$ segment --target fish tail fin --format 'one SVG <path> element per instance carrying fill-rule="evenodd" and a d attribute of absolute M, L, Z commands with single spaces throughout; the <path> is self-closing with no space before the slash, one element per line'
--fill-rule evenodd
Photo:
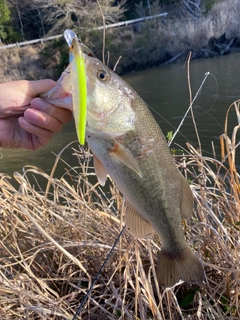
<path fill-rule="evenodd" d="M 204 281 L 205 277 L 203 266 L 198 257 L 194 253 L 186 243 L 186 247 L 177 254 L 174 254 L 163 249 L 160 253 L 157 264 L 157 277 L 159 285 L 169 287 L 175 285 L 180 279 L 186 282 L 195 283 L 199 281 Z"/>

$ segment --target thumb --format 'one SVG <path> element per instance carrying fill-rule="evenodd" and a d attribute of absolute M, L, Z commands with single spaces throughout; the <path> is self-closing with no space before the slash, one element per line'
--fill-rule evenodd
<path fill-rule="evenodd" d="M 44 79 L 42 80 L 29 81 L 28 84 L 28 96 L 31 96 L 29 97 L 34 98 L 41 94 L 45 93 L 52 89 L 56 84 L 56 82 L 50 79 Z"/>

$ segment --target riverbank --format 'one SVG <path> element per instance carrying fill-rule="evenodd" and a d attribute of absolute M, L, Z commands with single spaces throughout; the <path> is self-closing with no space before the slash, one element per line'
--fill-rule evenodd
<path fill-rule="evenodd" d="M 208 13 L 202 14 L 200 18 L 193 19 L 182 4 L 163 7 L 160 9 L 168 12 L 167 17 L 159 18 L 139 23 L 134 25 L 111 29 L 106 29 L 105 46 L 105 58 L 110 68 L 114 67 L 120 56 L 121 57 L 116 70 L 121 75 L 127 73 L 159 66 L 163 64 L 186 60 L 190 51 L 192 59 L 201 58 L 211 58 L 219 55 L 223 55 L 240 50 L 240 24 L 238 12 L 240 12 L 240 1 L 236 0 L 226 1 L 221 1 L 214 5 Z M 21 79 L 37 79 L 49 77 L 53 79 L 57 79 L 68 63 L 68 48 L 63 38 L 45 43 L 36 44 L 31 46 L 9 49 L 0 50 L 0 76 L 2 81 Z M 84 43 L 102 60 L 103 38 L 102 31 L 81 31 L 77 32 Z"/>
<path fill-rule="evenodd" d="M 131 27 L 107 31 L 107 43 L 106 48 L 110 53 L 110 61 L 111 67 L 121 54 L 122 58 L 117 70 L 120 74 L 153 67 L 168 63 L 186 60 L 189 52 L 192 52 L 192 59 L 201 58 L 210 58 L 221 55 L 228 54 L 240 50 L 240 22 L 238 14 L 240 10 L 240 1 L 236 0 L 230 1 L 220 1 L 215 4 L 207 14 L 203 14 L 198 18 L 193 19 L 185 9 L 184 4 L 164 7 L 164 11 L 168 12 L 167 17 L 150 21 Z M 101 53 L 101 48 L 96 48 L 97 52 Z M 94 41 L 97 42 L 95 37 Z"/>

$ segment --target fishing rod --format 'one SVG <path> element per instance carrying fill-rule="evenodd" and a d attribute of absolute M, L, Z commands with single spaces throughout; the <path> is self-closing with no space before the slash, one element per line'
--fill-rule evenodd
<path fill-rule="evenodd" d="M 87 299 L 93 288 L 100 275 L 102 271 L 109 259 L 112 253 L 120 239 L 126 227 L 126 225 L 125 225 L 120 232 L 111 249 L 102 265 L 94 279 L 92 284 L 82 301 L 76 312 L 73 317 L 72 320 L 76 320 Z"/>

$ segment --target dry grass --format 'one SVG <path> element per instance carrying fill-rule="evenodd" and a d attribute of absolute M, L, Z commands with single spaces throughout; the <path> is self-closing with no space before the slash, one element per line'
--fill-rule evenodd
<path fill-rule="evenodd" d="M 110 62 L 111 69 L 120 54 L 122 58 L 117 70 L 121 73 L 126 71 L 142 69 L 162 64 L 181 54 L 181 59 L 185 59 L 190 50 L 193 52 L 193 57 L 205 56 L 204 53 L 213 56 L 216 54 L 209 45 L 210 38 L 218 38 L 225 33 L 227 39 L 240 38 L 240 21 L 239 16 L 240 4 L 240 0 L 227 0 L 223 1 L 218 1 L 207 15 L 203 15 L 198 19 L 194 20 L 190 18 L 182 1 L 177 5 L 167 7 L 166 11 L 170 10 L 169 15 L 165 18 L 156 19 L 134 26 L 129 26 L 116 29 L 107 29 L 107 40 L 106 49 L 110 51 L 111 64 Z M 97 41 L 97 35 L 94 43 L 89 45 L 96 52 L 101 52 L 101 45 L 97 48 L 93 47 Z M 153 12 L 156 14 L 166 10 L 158 6 Z M 101 38 L 101 33 L 98 33 L 98 39 Z"/>
<path fill-rule="evenodd" d="M 42 43 L 43 44 L 38 44 L 21 47 L 17 47 L 8 49 L 4 49 L 0 50 L 0 82 L 4 82 L 23 79 L 29 80 L 33 80 L 46 78 L 50 78 L 54 79 L 59 72 L 56 67 L 59 63 L 60 51 L 53 48 L 53 53 L 52 51 L 51 57 L 44 57 L 41 53 L 45 48 L 50 46 L 50 44 Z M 51 41 L 51 47 L 53 43 Z"/>
<path fill-rule="evenodd" d="M 87 161 L 82 163 L 82 156 L 79 151 L 73 150 L 74 154 L 79 158 L 79 168 L 70 168 L 66 163 L 66 173 L 59 179 L 53 177 L 57 166 L 58 158 L 50 176 L 38 168 L 26 166 L 21 173 L 16 173 L 14 177 L 19 183 L 18 189 L 13 188 L 10 177 L 0 173 L 0 319 L 72 319 L 75 313 L 122 228 L 125 211 L 125 203 L 115 186 L 111 182 L 108 190 L 102 191 L 97 182 L 91 163 L 91 156 L 86 152 Z M 213 157 L 206 157 L 189 145 L 184 156 L 177 160 L 180 170 L 190 179 L 196 205 L 192 221 L 188 224 L 184 224 L 187 238 L 204 262 L 206 273 L 206 282 L 199 285 L 180 284 L 170 289 L 158 288 L 155 275 L 155 263 L 161 246 L 157 236 L 148 239 L 138 240 L 125 232 L 100 276 L 81 312 L 81 319 L 206 319 L 239 319 L 240 283 L 240 183 L 235 161 L 236 154 L 239 150 L 239 143 L 236 138 L 240 128 L 240 101 L 230 106 L 229 113 L 233 108 L 238 122 L 230 137 L 227 128 L 227 118 L 224 132 L 220 140 L 221 144 L 223 161 L 218 160 L 213 149 Z M 2 63 L 9 67 L 9 58 L 16 62 L 16 69 L 2 70 L 2 76 L 6 80 L 24 78 L 32 79 L 45 77 L 42 73 L 37 77 L 32 65 L 39 71 L 38 57 L 27 47 L 25 53 L 20 54 L 18 49 L 0 51 Z M 133 41 L 129 32 L 124 35 L 132 47 Z M 30 64 L 27 54 L 35 60 Z M 45 65 L 46 72 L 50 72 Z M 67 152 L 72 150 L 68 147 Z"/>
<path fill-rule="evenodd" d="M 218 1 L 207 15 L 202 15 L 198 20 L 189 19 L 184 15 L 184 11 L 179 9 L 179 15 L 183 19 L 175 19 L 167 24 L 166 30 L 162 30 L 162 32 L 168 33 L 169 41 L 166 48 L 172 52 L 186 50 L 201 49 L 207 46 L 209 39 L 213 37 L 218 38 L 223 34 L 226 33 L 226 37 L 229 39 L 240 36 L 239 29 L 240 31 L 240 23 L 238 13 L 240 9 L 240 2 L 237 0 L 232 0 L 228 1 Z"/>
<path fill-rule="evenodd" d="M 14 178 L 19 182 L 19 189 L 14 188 L 9 177 L 2 173 L 0 177 L 0 293 L 0 319 L 72 319 L 78 307 L 122 228 L 125 211 L 124 201 L 113 184 L 109 184 L 109 190 L 103 192 L 98 184 L 92 167 L 89 153 L 85 154 L 87 161 L 83 162 L 81 152 L 67 148 L 66 152 L 73 152 L 79 159 L 79 167 L 71 168 L 66 163 L 66 173 L 59 179 L 54 178 L 54 173 L 57 168 L 58 159 L 50 177 L 38 168 L 26 166 L 21 174 L 16 172 Z M 206 272 L 206 282 L 198 285 L 179 284 L 170 289 L 158 288 L 155 276 L 155 264 L 160 247 L 158 237 L 140 240 L 135 239 L 125 231 L 81 311 L 79 319 L 232 319 L 239 319 L 240 283 L 240 193 L 239 175 L 235 165 L 235 156 L 239 148 L 236 137 L 240 127 L 240 100 L 229 108 L 235 110 L 238 121 L 230 139 L 227 133 L 227 120 L 224 134 L 221 139 L 223 163 L 214 157 L 210 158 L 202 155 L 190 145 L 184 156 L 177 160 L 180 170 L 190 178 L 196 206 L 191 224 L 185 224 L 186 237 L 203 260 Z M 43 190 L 39 183 L 40 179 L 47 187 Z"/>

